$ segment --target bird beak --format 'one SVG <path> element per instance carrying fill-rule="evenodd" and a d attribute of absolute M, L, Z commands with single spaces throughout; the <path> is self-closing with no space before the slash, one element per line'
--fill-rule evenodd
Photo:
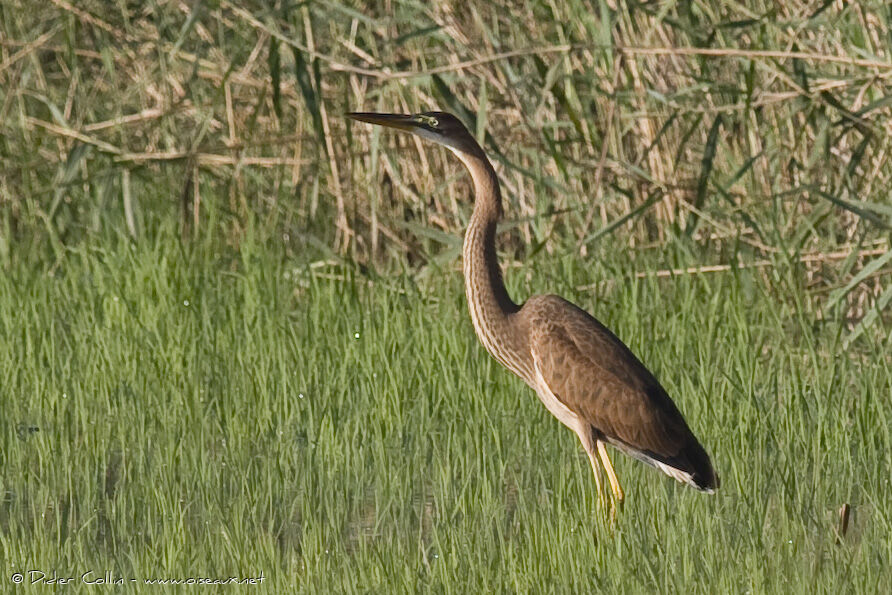
<path fill-rule="evenodd" d="M 363 122 L 408 131 L 412 131 L 418 129 L 418 124 L 412 115 L 370 113 L 354 112 L 346 115 L 353 119 Z"/>

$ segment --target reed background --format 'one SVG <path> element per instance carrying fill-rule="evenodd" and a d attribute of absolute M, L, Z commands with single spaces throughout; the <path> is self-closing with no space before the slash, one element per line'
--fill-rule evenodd
<path fill-rule="evenodd" d="M 7 573 L 32 568 L 79 576 L 88 569 L 127 577 L 264 575 L 280 589 L 514 591 L 592 588 L 613 591 L 787 592 L 806 584 L 820 592 L 875 591 L 890 582 L 890 369 L 892 279 L 890 153 L 892 9 L 884 2 L 528 2 L 445 3 L 1 1 L 0 6 L 0 377 L 0 545 Z M 630 502 L 614 526 L 602 520 L 583 453 L 522 384 L 490 363 L 468 325 L 459 277 L 461 232 L 471 210 L 469 181 L 451 154 L 417 139 L 348 122 L 346 111 L 416 112 L 435 109 L 456 112 L 488 149 L 504 186 L 507 211 L 499 248 L 513 296 L 554 291 L 574 300 L 614 328 L 657 373 L 712 453 L 724 483 L 717 497 L 705 498 L 627 460 L 617 462 Z M 848 527 L 838 519 L 844 503 L 853 511 Z"/>

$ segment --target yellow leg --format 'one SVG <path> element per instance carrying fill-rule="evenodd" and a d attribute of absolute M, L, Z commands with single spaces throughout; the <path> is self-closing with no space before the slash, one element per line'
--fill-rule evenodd
<path fill-rule="evenodd" d="M 594 452 L 587 449 L 586 450 L 589 457 L 595 479 L 599 502 L 600 505 L 604 506 L 604 494 L 601 487 L 600 466 Z"/>
<path fill-rule="evenodd" d="M 616 476 L 616 475 L 606 449 L 605 443 L 599 440 L 597 443 L 598 452 L 609 479 L 614 496 L 617 502 L 621 505 L 624 499 L 624 494 Z"/>
<path fill-rule="evenodd" d="M 605 494 L 602 492 L 600 463 L 595 455 L 595 441 L 593 438 L 591 427 L 587 424 L 581 422 L 574 428 L 590 461 L 591 467 L 594 475 L 598 497 L 599 506 L 605 506 Z"/>

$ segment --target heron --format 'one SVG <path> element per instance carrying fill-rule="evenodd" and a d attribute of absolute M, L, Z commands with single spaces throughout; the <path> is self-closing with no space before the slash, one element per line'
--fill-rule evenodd
<path fill-rule="evenodd" d="M 663 471 L 667 475 L 702 492 L 714 493 L 720 481 L 703 446 L 699 443 L 681 413 L 657 379 L 615 334 L 583 309 L 556 295 L 535 295 L 521 304 L 514 303 L 506 289 L 496 251 L 497 224 L 502 214 L 501 192 L 497 174 L 482 148 L 458 118 L 446 112 L 399 114 L 354 112 L 346 115 L 357 121 L 406 131 L 447 148 L 463 163 L 473 181 L 474 193 L 473 211 L 464 236 L 462 255 L 465 290 L 472 325 L 482 345 L 496 360 L 532 388 L 549 412 L 578 436 L 592 466 L 600 503 L 604 502 L 599 465 L 605 470 L 614 497 L 613 511 L 625 498 L 609 456 L 607 445 Z"/>

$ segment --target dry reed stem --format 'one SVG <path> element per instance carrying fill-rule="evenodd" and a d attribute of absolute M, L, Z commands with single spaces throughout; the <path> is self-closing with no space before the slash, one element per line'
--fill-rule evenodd
<path fill-rule="evenodd" d="M 335 246 L 343 253 L 350 245 L 359 261 L 405 251 L 404 232 L 382 231 L 378 222 L 406 218 L 400 200 L 372 207 L 366 188 L 345 186 L 345 159 L 363 159 L 362 150 L 339 141 L 344 125 L 335 114 L 352 102 L 374 101 L 396 112 L 443 106 L 426 77 L 444 74 L 457 99 L 472 110 L 486 108 L 488 128 L 504 149 L 507 162 L 498 164 L 508 200 L 520 199 L 520 212 L 529 215 L 551 209 L 570 210 L 579 216 L 543 223 L 540 229 L 526 222 L 505 240 L 514 255 L 535 239 L 547 238 L 544 249 L 552 254 L 561 237 L 585 237 L 595 208 L 606 222 L 626 212 L 649 187 L 665 186 L 667 204 L 619 227 L 624 245 L 648 245 L 682 209 L 693 209 L 688 198 L 697 179 L 710 114 L 728 114 L 729 130 L 723 130 L 715 169 L 708 179 L 707 199 L 696 212 L 709 226 L 695 236 L 696 241 L 744 242 L 765 254 L 783 252 L 749 215 L 772 199 L 783 216 L 778 233 L 791 234 L 825 203 L 793 190 L 810 185 L 847 200 L 856 195 L 880 205 L 877 193 L 888 184 L 888 142 L 878 135 L 857 155 L 862 130 L 845 116 L 887 97 L 892 65 L 883 59 L 862 57 L 883 50 L 878 20 L 861 15 L 869 40 L 859 56 L 833 35 L 815 37 L 801 22 L 808 14 L 807 2 L 780 10 L 780 17 L 801 25 L 773 29 L 777 50 L 696 47 L 685 30 L 641 10 L 615 22 L 611 44 L 572 43 L 590 32 L 581 24 L 555 24 L 553 43 L 521 48 L 527 38 L 500 39 L 490 36 L 488 14 L 462 15 L 440 5 L 430 16 L 446 35 L 388 47 L 388 41 L 405 32 L 396 21 L 331 20 L 329 36 L 314 21 L 323 9 L 302 8 L 304 31 L 289 29 L 292 24 L 226 0 L 195 22 L 190 39 L 182 47 L 149 20 L 122 31 L 114 14 L 93 15 L 70 0 L 53 0 L 53 5 L 84 25 L 128 42 L 112 52 L 94 51 L 91 36 L 78 36 L 72 46 L 51 43 L 62 27 L 47 19 L 49 30 L 33 40 L 0 39 L 13 53 L 0 55 L 0 81 L 11 84 L 4 106 L 25 105 L 22 134 L 51 139 L 38 147 L 42 157 L 63 164 L 77 142 L 98 147 L 89 157 L 120 168 L 190 158 L 180 135 L 210 123 L 208 138 L 194 149 L 194 168 L 230 168 L 236 182 L 228 188 L 243 201 L 258 195 L 275 204 L 280 182 L 241 174 L 242 167 L 287 168 L 294 189 L 322 174 L 317 189 L 279 212 L 315 219 L 317 204 L 337 204 Z M 399 157 L 418 164 L 397 169 L 386 157 L 382 162 L 406 207 L 446 230 L 459 228 L 467 213 L 467 181 L 448 156 L 415 142 L 413 154 Z M 305 101 L 283 50 L 280 88 L 284 117 L 272 112 L 268 55 L 271 38 L 320 62 L 323 82 L 316 91 L 324 136 L 319 140 L 305 113 Z M 888 102 L 854 119 L 874 132 L 891 130 Z M 841 211 L 830 215 L 842 228 L 840 242 L 864 229 L 856 215 Z M 558 66 L 547 89 L 532 64 L 532 55 Z M 358 244 L 351 226 L 366 221 L 372 226 L 371 251 Z M 244 52 L 229 53 L 216 41 L 232 35 L 245 39 Z M 714 43 L 749 46 L 748 36 L 722 32 Z M 43 104 L 60 111 L 69 123 L 65 126 L 47 116 Z M 616 58 L 609 97 L 604 92 L 610 55 Z M 448 175 L 446 194 L 434 192 L 436 175 Z M 739 81 L 751 65 L 755 86 L 746 89 Z M 805 81 L 793 67 L 792 60 L 809 63 Z M 813 236 L 803 241 L 803 250 L 827 245 Z M 102 102 L 123 92 L 118 112 Z M 180 20 L 193 9 L 180 1 L 174 11 Z M 28 89 L 16 86 L 22 68 L 30 76 Z M 386 148 L 414 146 L 403 139 L 386 140 Z M 572 126 L 566 110 L 577 110 L 582 125 Z M 205 176 L 203 193 L 213 192 L 214 176 Z M 296 133 L 287 137 L 272 134 L 283 126 Z M 753 156 L 743 178 L 732 177 Z M 548 131 L 553 146 L 544 146 L 543 131 Z M 562 103 L 554 98 L 558 88 L 567 95 Z M 134 193 L 144 179 L 133 176 Z M 705 84 L 701 68 L 715 79 Z M 486 104 L 478 93 L 486 85 Z"/>
<path fill-rule="evenodd" d="M 132 37 L 121 31 L 113 27 L 108 23 L 84 10 L 74 6 L 64 0 L 50 0 L 54 5 L 63 10 L 72 13 L 82 21 L 101 29 L 110 34 L 119 41 L 135 41 Z"/>
<path fill-rule="evenodd" d="M 759 260 L 749 263 L 737 263 L 736 267 L 729 264 L 717 265 L 705 265 L 680 269 L 665 269 L 654 271 L 640 271 L 635 274 L 635 278 L 644 278 L 652 276 L 659 277 L 667 277 L 688 274 L 698 274 L 716 272 L 725 272 L 734 269 L 744 269 L 770 267 L 776 263 L 768 260 Z M 846 259 L 852 256 L 852 252 L 840 251 L 825 253 L 812 253 L 803 255 L 795 260 L 800 263 L 812 263 Z M 855 255 L 858 258 L 880 256 L 888 252 L 889 248 L 859 250 Z"/>

